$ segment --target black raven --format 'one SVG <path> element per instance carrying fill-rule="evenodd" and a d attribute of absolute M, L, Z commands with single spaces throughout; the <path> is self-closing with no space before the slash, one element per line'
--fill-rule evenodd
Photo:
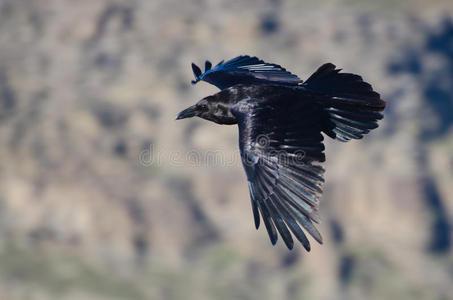
<path fill-rule="evenodd" d="M 319 222 L 318 210 L 324 170 L 318 163 L 325 161 L 323 133 L 331 138 L 345 142 L 351 139 L 360 139 L 371 130 L 378 127 L 377 121 L 383 118 L 381 112 L 386 104 L 368 83 L 364 82 L 360 76 L 348 73 L 342 73 L 331 63 L 324 64 L 304 82 L 295 75 L 276 64 L 267 63 L 255 57 L 240 56 L 225 62 L 221 62 L 213 68 L 210 62 L 206 61 L 204 74 L 197 65 L 192 64 L 195 79 L 192 84 L 202 80 L 217 86 L 221 91 L 205 98 L 177 115 L 177 120 L 196 116 L 221 124 L 239 124 L 239 147 L 244 168 L 247 176 L 255 225 L 258 230 L 261 216 L 273 245 L 277 242 L 279 232 L 288 248 L 292 249 L 294 244 L 291 232 L 299 240 L 306 250 L 310 251 L 310 244 L 301 227 L 311 234 L 316 241 L 322 244 L 322 237 L 313 224 Z"/>

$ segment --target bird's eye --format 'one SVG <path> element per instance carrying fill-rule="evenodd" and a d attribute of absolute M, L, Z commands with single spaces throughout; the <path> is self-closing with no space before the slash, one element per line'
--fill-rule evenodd
<path fill-rule="evenodd" d="M 208 105 L 204 103 L 200 104 L 200 109 L 204 111 L 207 111 L 208 109 Z"/>

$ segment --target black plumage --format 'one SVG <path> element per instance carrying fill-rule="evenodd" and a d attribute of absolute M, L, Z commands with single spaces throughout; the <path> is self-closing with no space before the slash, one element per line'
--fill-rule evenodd
<path fill-rule="evenodd" d="M 324 64 L 304 82 L 281 66 L 264 62 L 255 57 L 240 56 L 226 62 L 221 62 L 213 68 L 210 62 L 206 60 L 204 73 L 193 63 L 192 67 L 195 77 L 194 84 L 201 80 L 206 81 L 220 88 L 220 92 L 205 98 L 178 114 L 177 119 L 197 116 L 221 124 L 237 124 L 239 128 L 239 144 L 242 161 L 247 177 L 255 225 L 258 230 L 262 218 L 272 244 L 276 243 L 279 233 L 289 250 L 293 248 L 293 234 L 309 252 L 310 244 L 302 228 L 321 244 L 323 239 L 313 223 L 319 223 L 318 209 L 324 180 L 324 169 L 318 164 L 325 161 L 323 134 L 343 142 L 353 139 L 360 139 L 371 130 L 378 127 L 377 121 L 383 118 L 381 112 L 385 107 L 385 103 L 369 84 L 363 81 L 361 77 L 354 74 L 342 73 L 331 63 Z"/>

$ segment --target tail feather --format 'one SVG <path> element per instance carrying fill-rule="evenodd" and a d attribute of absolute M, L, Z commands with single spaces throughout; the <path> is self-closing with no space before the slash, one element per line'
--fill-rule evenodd
<path fill-rule="evenodd" d="M 371 130 L 378 127 L 377 121 L 384 117 L 380 112 L 385 108 L 386 103 L 381 99 L 379 94 L 373 90 L 371 85 L 363 80 L 361 76 L 348 73 L 340 73 L 341 69 L 335 69 L 335 65 L 328 63 L 321 66 L 304 84 L 305 87 L 321 95 L 321 102 L 328 114 L 328 120 L 323 131 L 329 136 L 345 142 L 351 139 L 360 139 Z"/>

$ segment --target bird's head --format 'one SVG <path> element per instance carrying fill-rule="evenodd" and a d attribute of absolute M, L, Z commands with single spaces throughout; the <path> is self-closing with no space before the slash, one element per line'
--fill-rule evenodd
<path fill-rule="evenodd" d="M 229 103 L 223 103 L 220 98 L 218 94 L 207 97 L 202 99 L 194 105 L 189 107 L 182 111 L 177 115 L 176 120 L 188 118 L 196 116 L 219 124 L 237 124 L 236 118 L 232 115 Z"/>

